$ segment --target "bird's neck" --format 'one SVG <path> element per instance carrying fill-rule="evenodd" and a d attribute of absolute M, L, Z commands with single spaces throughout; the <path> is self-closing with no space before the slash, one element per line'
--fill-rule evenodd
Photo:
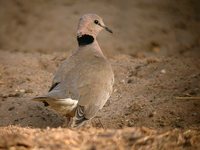
<path fill-rule="evenodd" d="M 104 57 L 104 56 L 96 39 L 97 38 L 91 35 L 90 35 L 85 34 L 81 36 L 77 36 L 78 46 L 79 44 L 79 50 L 83 49 L 82 50 L 86 48 L 91 47 L 92 49 L 93 50 L 100 54 L 100 55 Z"/>
<path fill-rule="evenodd" d="M 81 46 L 85 46 L 93 43 L 95 39 L 92 35 L 84 34 L 85 35 L 77 36 L 78 45 Z"/>

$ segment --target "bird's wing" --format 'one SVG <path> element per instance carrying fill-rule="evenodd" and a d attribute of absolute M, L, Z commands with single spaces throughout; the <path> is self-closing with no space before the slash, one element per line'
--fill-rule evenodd
<path fill-rule="evenodd" d="M 76 110 L 75 115 L 72 120 L 71 127 L 77 127 L 81 125 L 86 121 L 94 117 L 99 110 L 103 107 L 107 100 L 110 96 L 112 91 L 112 87 L 114 82 L 114 75 L 111 68 L 109 64 L 104 64 L 102 67 L 102 64 L 98 64 L 100 65 L 95 65 L 94 69 L 93 66 L 88 66 L 88 68 L 84 71 L 81 72 L 83 73 L 80 77 L 78 83 L 78 90 L 80 95 Z"/>
<path fill-rule="evenodd" d="M 51 88 L 50 87 L 49 92 L 53 90 L 57 85 L 61 83 L 65 80 L 66 76 L 68 73 L 69 72 L 76 66 L 76 58 L 75 60 L 74 55 L 71 56 L 67 59 L 62 62 L 59 67 L 55 74 L 55 76 L 54 76 Z"/>
<path fill-rule="evenodd" d="M 59 112 L 63 113 L 65 112 L 66 114 L 69 110 L 70 111 L 77 107 L 78 100 L 73 98 L 73 95 L 72 97 L 67 93 L 68 89 L 66 88 L 71 88 L 66 84 L 71 84 L 66 82 L 66 76 L 67 78 L 68 74 L 71 74 L 71 70 L 73 70 L 76 65 L 77 64 L 73 61 L 77 59 L 70 58 L 74 56 L 71 56 L 71 57 L 63 62 L 59 67 L 54 77 L 52 85 L 47 94 L 45 95 L 33 98 L 32 100 L 37 101 L 43 102 L 46 106 L 50 106 L 51 107 Z"/>
<path fill-rule="evenodd" d="M 83 124 L 85 124 L 83 123 L 89 119 L 85 118 L 84 114 L 85 108 L 82 106 L 77 106 L 76 110 L 75 115 L 72 120 L 71 124 L 68 126 L 74 127 L 78 127 L 82 125 Z"/>
<path fill-rule="evenodd" d="M 88 65 L 83 71 L 82 69 L 82 73 L 79 78 L 78 83 L 78 90 L 80 95 L 78 103 L 78 106 L 83 106 L 84 108 L 84 117 L 88 119 L 92 118 L 96 113 L 98 110 L 102 108 L 110 96 L 112 91 L 112 88 L 114 80 L 114 75 L 112 69 L 110 65 L 107 61 L 103 60 L 92 62 L 95 64 Z"/>

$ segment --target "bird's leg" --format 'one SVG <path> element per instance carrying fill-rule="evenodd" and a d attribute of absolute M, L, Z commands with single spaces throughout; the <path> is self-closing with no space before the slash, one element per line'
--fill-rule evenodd
<path fill-rule="evenodd" d="M 100 119 L 98 117 L 98 120 L 102 128 L 105 129 Z"/>
<path fill-rule="evenodd" d="M 69 127 L 71 119 L 73 118 L 69 117 L 66 117 L 64 120 L 64 122 L 62 126 L 65 127 L 63 128 Z"/>

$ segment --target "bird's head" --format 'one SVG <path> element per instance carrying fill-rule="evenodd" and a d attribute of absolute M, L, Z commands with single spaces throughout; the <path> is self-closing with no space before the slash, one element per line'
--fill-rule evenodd
<path fill-rule="evenodd" d="M 96 37 L 101 30 L 102 32 L 102 29 L 104 29 L 109 32 L 112 33 L 114 33 L 107 27 L 106 27 L 102 19 L 102 18 L 95 14 L 86 14 L 84 15 L 80 18 L 78 26 L 77 37 L 80 37 L 84 35 L 89 35 L 93 37 L 93 38 L 97 38 Z"/>

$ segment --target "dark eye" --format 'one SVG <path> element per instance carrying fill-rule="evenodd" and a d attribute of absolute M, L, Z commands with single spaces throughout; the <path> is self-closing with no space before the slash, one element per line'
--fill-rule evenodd
<path fill-rule="evenodd" d="M 96 24 L 99 24 L 99 21 L 98 20 L 94 20 L 95 25 Z"/>

